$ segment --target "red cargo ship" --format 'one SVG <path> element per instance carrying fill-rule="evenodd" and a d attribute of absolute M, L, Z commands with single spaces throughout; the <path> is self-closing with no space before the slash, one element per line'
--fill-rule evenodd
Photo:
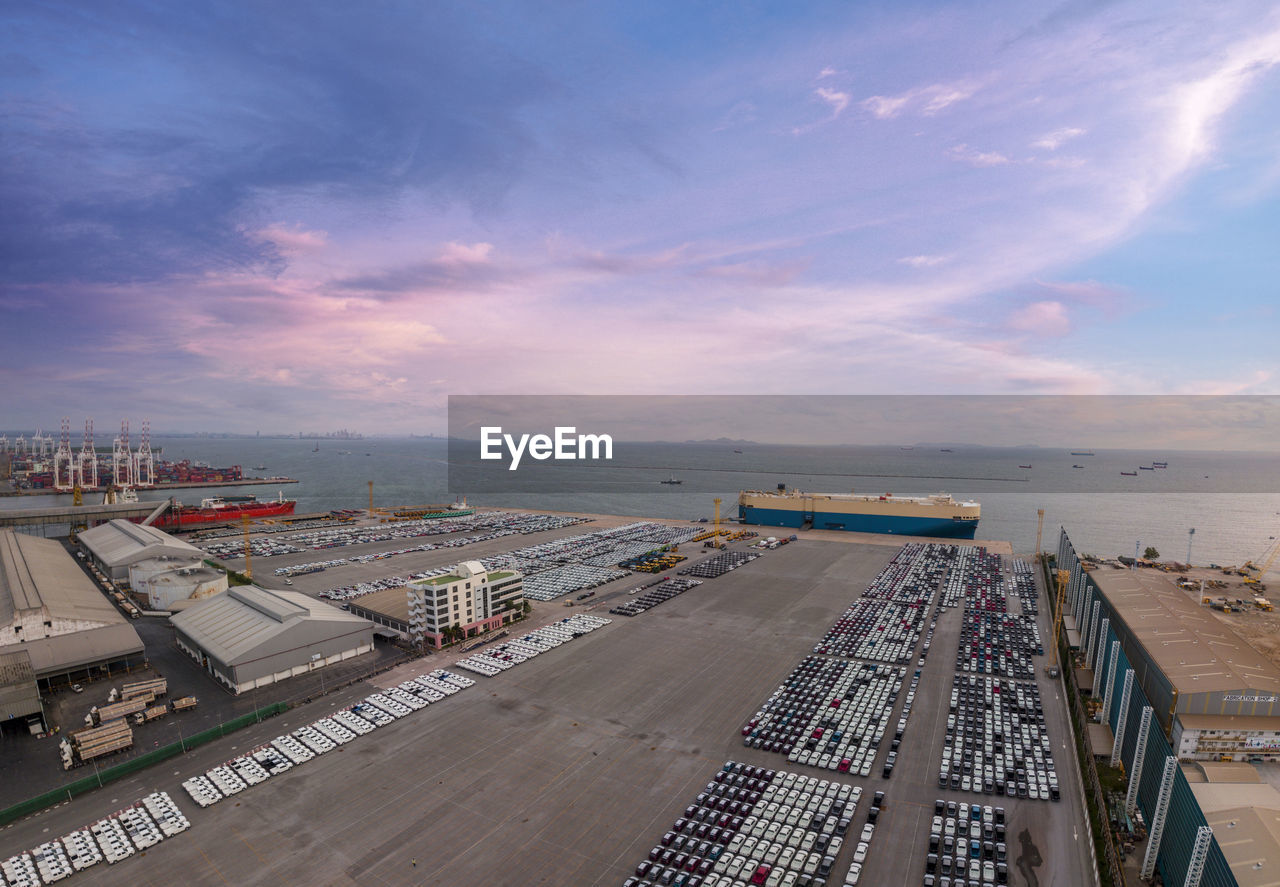
<path fill-rule="evenodd" d="M 179 530 L 209 524 L 239 521 L 242 517 L 257 518 L 293 515 L 297 500 L 285 500 L 282 495 L 276 500 L 259 501 L 253 496 L 229 497 L 217 497 L 204 499 L 199 506 L 186 506 L 178 504 L 176 512 L 172 510 L 163 514 L 155 523 L 158 528 Z"/>

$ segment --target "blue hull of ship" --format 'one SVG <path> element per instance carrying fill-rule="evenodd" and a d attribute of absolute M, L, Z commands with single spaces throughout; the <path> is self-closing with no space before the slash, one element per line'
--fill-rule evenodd
<path fill-rule="evenodd" d="M 841 513 L 815 512 L 812 516 L 812 529 L 820 529 L 887 534 L 967 539 L 975 538 L 978 521 Z M 745 523 L 755 525 L 800 528 L 804 525 L 807 513 L 797 510 L 767 509 L 750 506 L 739 506 L 739 517 Z"/>

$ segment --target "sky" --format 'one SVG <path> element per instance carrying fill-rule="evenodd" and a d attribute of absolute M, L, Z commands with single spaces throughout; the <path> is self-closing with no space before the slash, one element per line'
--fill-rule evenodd
<path fill-rule="evenodd" d="M 12 429 L 148 420 L 156 430 L 443 432 L 449 394 L 1277 394 L 1280 260 L 1280 10 L 1273 3 L 1063 2 L 732 3 L 143 3 L 4 4 L 0 69 L 0 426 Z M 1131 416 L 1119 415 L 1112 431 L 1140 430 Z"/>

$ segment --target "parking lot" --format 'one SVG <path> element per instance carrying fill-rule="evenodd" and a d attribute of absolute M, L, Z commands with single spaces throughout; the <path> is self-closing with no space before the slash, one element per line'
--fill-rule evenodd
<path fill-rule="evenodd" d="M 849 538 L 823 543 L 806 538 L 671 599 L 637 619 L 620 619 L 573 642 L 573 655 L 545 654 L 477 682 L 476 687 L 306 765 L 306 778 L 291 770 L 230 803 L 187 810 L 192 829 L 118 868 L 100 866 L 75 876 L 71 884 L 169 884 L 178 870 L 189 883 L 485 884 L 620 885 L 727 759 L 846 782 L 887 795 L 863 869 L 863 884 L 922 884 L 935 798 L 971 802 L 979 796 L 940 789 L 937 782 L 962 614 L 959 608 L 943 610 L 915 694 L 914 711 L 891 779 L 818 770 L 742 744 L 741 727 L 899 549 Z M 98 819 L 158 789 L 184 799 L 181 782 L 255 746 L 370 694 L 372 687 L 360 684 L 0 831 L 0 856 L 31 848 Z M 1062 803 L 1006 798 L 1010 884 L 1079 885 L 1093 880 L 1073 766 L 1065 747 L 1065 710 L 1053 690 L 1041 690 L 1064 788 Z M 856 847 L 846 845 L 834 870 L 842 879 Z M 896 721 L 905 700 L 898 699 L 889 714 Z M 431 657 L 432 666 L 454 661 L 448 657 Z"/>

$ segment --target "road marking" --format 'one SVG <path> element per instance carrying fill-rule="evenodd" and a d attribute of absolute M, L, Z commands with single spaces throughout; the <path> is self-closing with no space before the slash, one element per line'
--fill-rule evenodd
<path fill-rule="evenodd" d="M 1073 825 L 1073 839 L 1077 841 L 1078 841 L 1078 831 Z"/>
<path fill-rule="evenodd" d="M 200 853 L 205 859 L 222 881 L 224 884 L 230 884 L 221 872 L 209 857 L 201 846 Z"/>

